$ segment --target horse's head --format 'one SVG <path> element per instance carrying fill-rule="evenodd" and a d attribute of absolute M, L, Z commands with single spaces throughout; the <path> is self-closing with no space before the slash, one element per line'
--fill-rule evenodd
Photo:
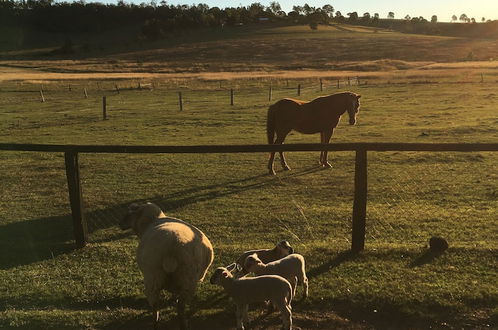
<path fill-rule="evenodd" d="M 359 112 L 360 106 L 360 100 L 361 96 L 360 94 L 350 93 L 349 95 L 347 107 L 347 111 L 349 116 L 349 124 L 351 125 L 355 125 L 356 121 L 356 116 Z"/>

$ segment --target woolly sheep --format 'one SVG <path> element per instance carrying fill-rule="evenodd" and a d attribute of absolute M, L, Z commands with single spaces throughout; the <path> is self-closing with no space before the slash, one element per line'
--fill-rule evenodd
<path fill-rule="evenodd" d="M 229 296 L 231 296 L 235 303 L 237 308 L 236 312 L 237 324 L 237 330 L 244 330 L 244 322 L 248 323 L 248 304 L 257 302 L 270 301 L 276 309 L 280 311 L 284 329 L 292 329 L 292 314 L 290 305 L 293 297 L 292 288 L 289 282 L 281 276 L 271 275 L 247 278 L 235 278 L 230 271 L 223 267 L 219 267 L 215 271 L 210 280 L 211 284 L 221 285 Z"/>
<path fill-rule="evenodd" d="M 244 252 L 237 260 L 236 263 L 241 270 L 235 274 L 235 277 L 241 277 L 247 274 L 248 272 L 244 267 L 244 263 L 246 259 L 249 255 L 256 254 L 260 260 L 266 263 L 272 262 L 287 256 L 290 254 L 294 253 L 294 249 L 293 249 L 288 241 L 282 240 L 276 244 L 276 246 L 272 249 L 268 249 L 252 250 Z"/>
<path fill-rule="evenodd" d="M 291 254 L 284 258 L 265 264 L 255 253 L 247 257 L 244 263 L 244 267 L 250 272 L 253 272 L 256 276 L 267 275 L 278 275 L 287 279 L 292 286 L 293 290 L 293 294 L 295 297 L 297 284 L 298 280 L 304 287 L 304 292 L 303 299 L 308 297 L 308 281 L 305 270 L 305 261 L 303 256 L 299 254 Z"/>
<path fill-rule="evenodd" d="M 155 329 L 158 323 L 159 317 L 158 305 L 160 297 L 160 291 L 164 289 L 177 297 L 177 311 L 181 329 L 185 329 L 187 325 L 185 314 L 185 303 L 194 296 L 198 282 L 203 280 L 209 267 L 213 260 L 213 249 L 209 240 L 202 231 L 184 221 L 166 216 L 158 206 L 152 203 L 138 204 L 134 203 L 129 206 L 128 213 L 120 223 L 120 228 L 125 230 L 131 227 L 140 240 L 137 250 L 137 263 L 143 275 L 145 287 L 144 293 L 152 310 Z"/>

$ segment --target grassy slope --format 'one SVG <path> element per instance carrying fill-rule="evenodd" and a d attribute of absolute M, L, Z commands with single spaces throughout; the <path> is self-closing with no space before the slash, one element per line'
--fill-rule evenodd
<path fill-rule="evenodd" d="M 309 69 L 330 70 L 353 69 L 361 71 L 378 71 L 409 68 L 418 65 L 410 62 L 453 62 L 471 59 L 482 60 L 496 59 L 497 40 L 411 35 L 383 30 L 345 26 L 320 26 L 319 30 L 313 31 L 306 26 L 269 26 L 232 28 L 221 30 L 189 31 L 176 34 L 168 38 L 152 42 L 143 42 L 133 38 L 122 40 L 123 36 L 113 32 L 99 36 L 94 40 L 87 37 L 75 41 L 76 53 L 66 57 L 67 61 L 61 64 L 58 57 L 29 57 L 27 61 L 15 61 L 37 51 L 33 49 L 14 52 L 0 52 L 0 59 L 9 60 L 5 63 L 36 67 L 46 71 L 67 72 L 178 72 L 278 70 L 296 70 Z M 374 67 L 368 62 L 385 59 L 402 62 L 381 63 Z M 86 45 L 87 51 L 81 49 L 81 45 Z M 48 53 L 45 48 L 42 53 Z"/>
<path fill-rule="evenodd" d="M 1 257 L 0 326 L 10 328 L 140 328 L 148 323 L 140 276 L 134 261 L 135 237 L 120 232 L 115 225 L 130 201 L 152 200 L 160 204 L 168 214 L 185 219 L 202 228 L 215 244 L 215 266 L 228 264 L 244 249 L 267 246 L 282 238 L 288 238 L 307 259 L 312 298 L 294 306 L 296 325 L 304 329 L 391 327 L 457 327 L 482 328 L 496 323 L 498 295 L 495 278 L 497 266 L 496 227 L 498 183 L 496 154 L 371 153 L 369 157 L 369 222 L 367 250 L 356 258 L 343 253 L 348 249 L 354 163 L 352 153 L 332 153 L 333 169 L 323 171 L 316 166 L 318 154 L 292 153 L 287 156 L 293 171 L 268 178 L 265 168 L 266 155 L 81 155 L 83 187 L 92 243 L 84 250 L 72 250 L 62 155 L 52 154 L 1 152 L 0 157 L 0 213 Z M 232 81 L 237 86 L 235 107 L 228 106 L 227 90 L 220 90 L 217 83 L 195 82 L 196 92 L 184 88 L 185 112 L 177 112 L 176 87 L 167 90 L 168 81 L 157 91 L 122 90 L 119 95 L 112 91 L 113 82 L 100 83 L 104 91 L 98 91 L 95 82 L 73 82 L 71 93 L 60 83 L 44 85 L 47 103 L 38 103 L 37 85 L 2 84 L 0 142 L 128 144 L 190 144 L 265 143 L 264 126 L 268 81 Z M 357 127 L 339 126 L 333 141 L 466 142 L 494 142 L 498 138 L 495 84 L 449 84 L 407 85 L 352 87 L 363 95 L 363 107 Z M 219 293 L 219 289 L 203 282 L 195 305 L 194 328 L 227 329 L 234 326 L 233 309 Z M 452 247 L 442 257 L 433 259 L 423 253 L 426 240 L 435 233 L 447 237 Z M 294 90 L 285 89 L 285 81 L 274 81 L 274 99 L 293 95 Z M 303 99 L 318 96 L 316 81 L 303 81 Z M 100 95 L 108 95 L 109 121 L 100 120 Z M 318 137 L 292 134 L 287 142 L 315 142 Z M 277 328 L 277 317 L 263 319 L 256 324 Z M 171 307 L 165 310 L 163 327 L 170 327 Z M 87 87 L 91 98 L 83 99 L 82 88 Z"/>

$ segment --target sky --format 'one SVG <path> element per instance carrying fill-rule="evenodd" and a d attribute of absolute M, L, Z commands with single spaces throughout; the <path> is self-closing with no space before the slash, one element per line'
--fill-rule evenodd
<path fill-rule="evenodd" d="M 475 18 L 479 23 L 483 17 L 493 20 L 498 19 L 498 0 L 477 0 L 473 1 L 463 0 L 413 0 L 409 1 L 403 0 L 332 0 L 328 1 L 306 0 L 297 1 L 289 0 L 276 0 L 280 4 L 283 10 L 287 12 L 291 11 L 294 5 L 303 5 L 306 3 L 311 6 L 316 7 L 321 7 L 325 4 L 331 4 L 335 10 L 339 10 L 345 17 L 348 12 L 356 11 L 360 17 L 366 12 L 372 14 L 379 13 L 381 18 L 385 18 L 390 11 L 394 12 L 396 18 L 404 18 L 407 14 L 411 17 L 417 17 L 422 16 L 429 20 L 434 15 L 438 15 L 438 21 L 450 21 L 453 14 L 459 17 L 464 13 L 470 18 Z M 204 3 L 212 7 L 216 6 L 221 8 L 230 7 L 246 6 L 255 2 L 259 2 L 266 6 L 273 1 L 263 0 L 231 0 L 227 1 L 213 0 L 202 0 L 198 1 L 190 0 L 167 0 L 167 4 L 193 4 Z M 138 3 L 143 2 L 151 2 L 147 0 L 127 0 L 129 1 Z"/>

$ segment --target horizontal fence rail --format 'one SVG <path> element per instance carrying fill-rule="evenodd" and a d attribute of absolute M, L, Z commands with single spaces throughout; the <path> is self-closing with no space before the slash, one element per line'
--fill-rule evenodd
<path fill-rule="evenodd" d="M 0 150 L 21 151 L 52 152 L 100 153 L 216 153 L 243 153 L 292 151 L 296 152 L 315 151 L 356 151 L 360 150 L 371 151 L 421 151 L 444 152 L 475 152 L 498 151 L 498 143 L 349 143 L 315 144 L 293 144 L 271 145 L 264 144 L 244 145 L 203 145 L 181 146 L 154 146 L 146 145 L 140 146 L 136 145 L 132 146 L 116 145 L 63 145 L 41 144 L 16 144 L 0 143 Z"/>
<path fill-rule="evenodd" d="M 351 250 L 357 252 L 364 249 L 366 223 L 367 187 L 367 151 L 420 151 L 443 152 L 498 152 L 498 143 L 344 143 L 322 144 L 296 144 L 274 145 L 203 145 L 181 146 L 152 146 L 96 145 L 62 145 L 40 144 L 18 144 L 0 143 L 0 150 L 7 151 L 50 152 L 60 152 L 65 154 L 66 172 L 75 240 L 78 247 L 84 247 L 88 239 L 87 223 L 83 215 L 83 207 L 78 157 L 78 153 L 131 153 L 135 154 L 154 153 L 167 153 L 171 154 L 190 153 L 246 153 L 269 152 L 295 152 L 318 151 L 355 151 L 356 155 L 355 162 L 354 196 L 352 218 L 352 235 Z"/>

